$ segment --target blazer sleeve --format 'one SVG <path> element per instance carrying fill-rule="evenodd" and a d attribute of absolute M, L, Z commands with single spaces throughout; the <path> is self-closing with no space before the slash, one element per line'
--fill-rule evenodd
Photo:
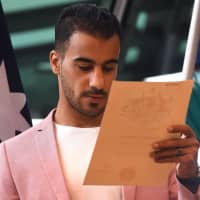
<path fill-rule="evenodd" d="M 20 200 L 19 196 L 18 196 L 16 188 L 11 174 L 9 165 L 6 152 L 5 143 L 1 143 L 0 146 L 0 195 L 1 200 Z"/>
<path fill-rule="evenodd" d="M 169 200 L 198 200 L 200 196 L 199 197 L 199 192 L 193 193 L 187 188 L 183 185 L 181 183 L 176 177 L 176 170 L 174 169 L 170 175 L 169 178 Z"/>

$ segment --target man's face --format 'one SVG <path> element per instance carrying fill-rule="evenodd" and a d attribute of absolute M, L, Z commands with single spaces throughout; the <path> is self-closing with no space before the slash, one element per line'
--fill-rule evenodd
<path fill-rule="evenodd" d="M 84 115 L 90 117 L 94 117 L 98 116 L 103 113 L 107 102 L 108 95 L 111 85 L 112 81 L 116 78 L 118 58 L 120 49 L 120 43 L 119 39 L 117 35 L 112 36 L 110 39 L 103 39 L 96 37 L 90 35 L 82 32 L 76 32 L 71 36 L 70 41 L 65 53 L 61 62 L 60 83 L 63 91 L 63 95 L 69 106 L 70 106 L 75 110 Z"/>

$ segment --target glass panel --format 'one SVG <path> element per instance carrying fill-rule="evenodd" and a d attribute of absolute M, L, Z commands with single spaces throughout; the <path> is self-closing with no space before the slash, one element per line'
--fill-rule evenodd
<path fill-rule="evenodd" d="M 120 63 L 120 71 L 118 79 L 123 80 L 141 80 L 145 77 L 162 74 L 181 71 L 183 62 L 187 38 L 194 0 L 170 0 L 166 1 L 154 0 L 134 0 L 129 3 L 126 13 L 126 15 L 123 20 L 123 39 Z"/>

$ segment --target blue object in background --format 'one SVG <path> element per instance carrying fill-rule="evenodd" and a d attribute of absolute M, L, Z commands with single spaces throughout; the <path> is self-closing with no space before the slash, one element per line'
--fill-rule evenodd
<path fill-rule="evenodd" d="M 188 110 L 187 118 L 186 123 L 191 126 L 194 131 L 196 134 L 198 139 L 200 140 L 200 71 L 198 71 L 200 67 L 200 42 L 197 55 L 196 64 L 198 70 L 194 73 L 194 85 L 190 102 Z"/>
<path fill-rule="evenodd" d="M 197 54 L 196 65 L 199 66 L 200 66 L 200 42 L 199 45 Z"/>

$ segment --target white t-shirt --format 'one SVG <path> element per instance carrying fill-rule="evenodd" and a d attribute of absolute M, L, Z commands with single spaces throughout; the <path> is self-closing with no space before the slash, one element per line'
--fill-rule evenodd
<path fill-rule="evenodd" d="M 69 192 L 72 200 L 121 200 L 121 186 L 86 186 L 82 184 L 90 161 L 99 131 L 99 127 L 91 128 L 82 128 L 67 126 L 60 125 L 56 124 L 56 136 L 58 147 L 59 152 L 64 175 Z"/>

